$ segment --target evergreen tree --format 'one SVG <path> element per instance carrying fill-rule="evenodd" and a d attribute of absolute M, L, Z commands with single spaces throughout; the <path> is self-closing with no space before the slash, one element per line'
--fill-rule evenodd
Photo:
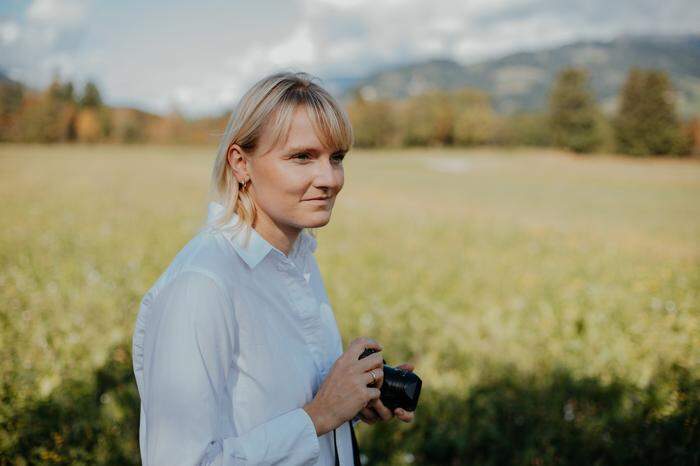
<path fill-rule="evenodd" d="M 15 122 L 22 107 L 25 91 L 24 86 L 18 82 L 9 80 L 4 82 L 0 82 L 0 141 L 12 140 Z"/>
<path fill-rule="evenodd" d="M 17 112 L 21 106 L 25 91 L 24 87 L 21 83 L 14 81 L 8 81 L 4 82 L 0 82 L 0 116 L 7 116 Z"/>
<path fill-rule="evenodd" d="M 85 85 L 83 95 L 80 103 L 82 107 L 92 107 L 96 108 L 102 106 L 102 101 L 99 90 L 96 85 L 92 81 L 88 81 Z"/>
<path fill-rule="evenodd" d="M 69 81 L 65 83 L 61 82 L 59 74 L 55 72 L 53 78 L 49 86 L 47 94 L 49 99 L 57 102 L 70 103 L 75 103 L 75 93 L 73 84 Z"/>
<path fill-rule="evenodd" d="M 52 81 L 46 90 L 34 101 L 30 103 L 20 116 L 19 123 L 21 130 L 21 140 L 28 142 L 40 142 L 44 143 L 72 141 L 76 139 L 75 121 L 77 112 L 72 83 L 62 83 L 57 73 L 55 73 Z"/>
<path fill-rule="evenodd" d="M 644 70 L 633 67 L 629 72 L 620 94 L 620 102 L 615 123 L 615 135 L 617 150 L 622 153 L 634 155 L 658 155 L 675 153 L 679 154 L 687 152 L 687 144 L 676 113 L 671 84 L 666 72 L 659 70 Z"/>
<path fill-rule="evenodd" d="M 557 76 L 550 95 L 549 106 L 549 124 L 554 144 L 578 152 L 589 152 L 595 149 L 601 142 L 601 137 L 597 122 L 599 113 L 594 99 L 588 87 L 588 73 L 583 69 L 571 67 L 560 71 Z"/>

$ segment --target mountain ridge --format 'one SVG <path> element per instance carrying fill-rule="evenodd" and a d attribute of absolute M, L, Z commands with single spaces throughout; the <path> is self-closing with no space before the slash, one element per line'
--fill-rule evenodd
<path fill-rule="evenodd" d="M 611 40 L 587 39 L 549 48 L 517 52 L 471 64 L 462 64 L 450 59 L 438 58 L 401 65 L 377 71 L 357 80 L 340 91 L 342 100 L 350 99 L 356 90 L 369 99 L 383 98 L 400 99 L 431 90 L 449 90 L 467 86 L 483 90 L 491 95 L 494 108 L 502 114 L 546 109 L 549 90 L 558 70 L 568 66 L 581 66 L 589 70 L 591 88 L 605 112 L 610 113 L 615 110 L 617 95 L 630 67 L 659 68 L 668 72 L 677 94 L 680 113 L 685 116 L 700 114 L 700 34 L 670 35 L 646 35 L 622 35 Z"/>

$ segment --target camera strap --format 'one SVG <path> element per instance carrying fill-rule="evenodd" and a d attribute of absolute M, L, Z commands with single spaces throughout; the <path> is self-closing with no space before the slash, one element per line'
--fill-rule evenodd
<path fill-rule="evenodd" d="M 356 438 L 352 421 L 348 421 L 350 425 L 353 453 L 354 466 L 361 466 L 359 455 L 359 449 Z M 339 459 L 337 451 L 336 433 L 336 429 L 333 430 L 335 453 L 335 466 L 339 466 Z"/>

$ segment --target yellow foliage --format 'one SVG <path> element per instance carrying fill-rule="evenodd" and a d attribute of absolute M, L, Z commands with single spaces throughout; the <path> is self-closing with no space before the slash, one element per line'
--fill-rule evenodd
<path fill-rule="evenodd" d="M 92 108 L 87 108 L 80 111 L 77 116 L 76 123 L 76 132 L 78 141 L 83 142 L 96 142 L 100 139 L 101 135 L 100 121 L 96 109 Z"/>

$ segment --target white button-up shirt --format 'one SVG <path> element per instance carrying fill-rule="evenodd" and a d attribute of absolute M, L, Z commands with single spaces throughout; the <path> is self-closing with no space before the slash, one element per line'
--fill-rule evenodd
<path fill-rule="evenodd" d="M 212 465 L 334 465 L 333 430 L 318 437 L 311 419 L 302 407 L 313 399 L 334 362 L 343 353 L 343 345 L 314 255 L 317 240 L 306 232 L 301 232 L 287 257 L 251 228 L 250 241 L 244 248 L 245 233 L 213 228 L 212 224 L 224 211 L 220 204 L 211 202 L 207 222 L 197 235 L 186 244 L 141 301 L 133 339 L 133 366 L 141 400 L 139 440 L 143 466 Z M 340 466 L 353 465 L 350 425 L 346 422 L 335 430 Z M 235 224 L 239 218 L 235 214 L 227 226 Z"/>

